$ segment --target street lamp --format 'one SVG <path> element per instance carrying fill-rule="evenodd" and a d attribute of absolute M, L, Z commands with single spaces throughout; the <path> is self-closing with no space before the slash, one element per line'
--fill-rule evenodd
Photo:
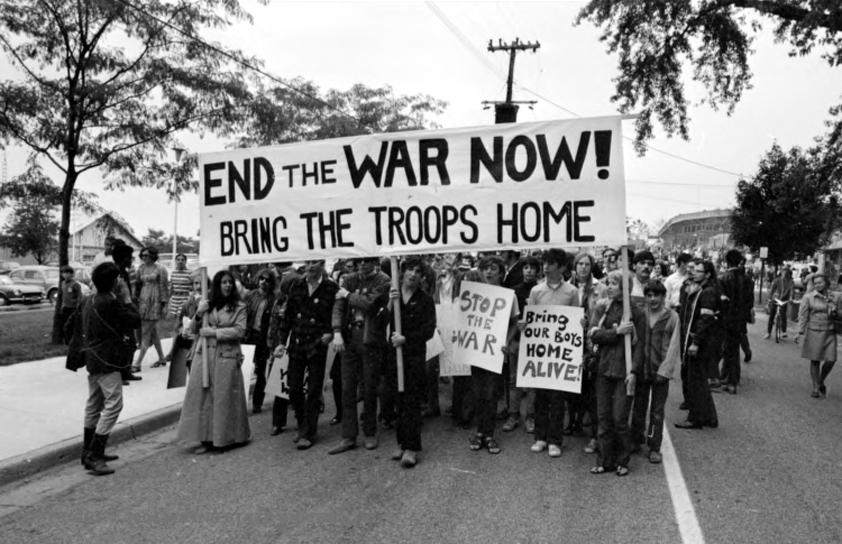
<path fill-rule="evenodd" d="M 172 266 L 174 270 L 176 267 L 177 243 L 178 202 L 177 179 L 175 175 L 173 181 L 173 191 L 174 213 L 173 238 L 172 247 Z M 175 155 L 176 165 L 177 167 L 185 151 L 183 148 L 174 147 L 173 150 Z"/>

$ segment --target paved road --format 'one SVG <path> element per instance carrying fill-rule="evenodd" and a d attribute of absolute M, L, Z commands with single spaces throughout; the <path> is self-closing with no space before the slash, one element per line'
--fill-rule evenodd
<path fill-rule="evenodd" d="M 568 439 L 562 459 L 529 453 L 530 437 L 520 430 L 502 436 L 503 453 L 497 457 L 467 449 L 468 432 L 453 427 L 442 417 L 425 426 L 423 461 L 414 470 L 404 470 L 388 459 L 395 438 L 392 432 L 381 433 L 381 447 L 372 453 L 361 449 L 338 456 L 326 456 L 326 449 L 338 440 L 339 430 L 326 424 L 332 409 L 329 405 L 320 432 L 323 439 L 307 452 L 295 451 L 290 434 L 269 437 L 269 414 L 252 416 L 253 440 L 248 446 L 218 454 L 196 456 L 175 441 L 173 429 L 118 448 L 117 474 L 95 479 L 77 466 L 61 468 L 43 478 L 0 494 L 0 534 L 4 543 L 57 542 L 322 542 L 672 542 L 691 541 L 695 519 L 705 542 L 842 542 L 842 515 L 838 506 L 842 497 L 838 448 L 842 433 L 842 375 L 831 374 L 828 399 L 810 398 L 809 372 L 797 345 L 764 341 L 758 329 L 751 333 L 755 361 L 743 367 L 743 387 L 738 395 L 715 395 L 721 423 L 718 430 L 688 431 L 673 429 L 671 423 L 679 418 L 680 384 L 674 381 L 667 409 L 670 435 L 683 479 L 667 478 L 666 465 L 650 465 L 643 456 L 635 456 L 629 478 L 589 475 L 593 457 L 583 453 L 584 438 Z M 676 509 L 673 500 L 684 482 L 692 509 Z"/>

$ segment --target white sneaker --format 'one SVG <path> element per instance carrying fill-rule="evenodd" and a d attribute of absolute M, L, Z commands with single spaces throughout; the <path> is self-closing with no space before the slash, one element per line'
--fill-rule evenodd
<path fill-rule="evenodd" d="M 547 442 L 539 440 L 538 439 L 531 447 L 531 451 L 537 453 L 544 451 L 544 450 L 547 446 Z"/>
<path fill-rule="evenodd" d="M 764 339 L 768 339 L 770 338 L 770 334 L 768 333 L 763 336 Z"/>
<path fill-rule="evenodd" d="M 549 445 L 548 453 L 550 457 L 556 458 L 561 456 L 562 452 L 560 447 L 557 445 Z"/>

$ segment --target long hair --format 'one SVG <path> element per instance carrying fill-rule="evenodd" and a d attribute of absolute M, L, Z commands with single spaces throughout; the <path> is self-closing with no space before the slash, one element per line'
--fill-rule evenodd
<path fill-rule="evenodd" d="M 705 283 L 706 286 L 711 286 L 720 291 L 720 287 L 716 272 L 716 268 L 714 264 L 710 261 L 701 261 L 697 263 L 697 267 L 700 266 L 703 268 L 704 273 L 710 274 Z"/>
<path fill-rule="evenodd" d="M 221 270 L 214 275 L 212 282 L 210 301 L 210 306 L 215 309 L 219 310 L 225 307 L 231 312 L 240 300 L 239 292 L 237 288 L 236 281 L 233 274 L 227 270 Z M 228 297 L 223 296 L 221 286 L 223 278 L 227 276 L 230 278 L 233 285 L 231 293 Z"/>

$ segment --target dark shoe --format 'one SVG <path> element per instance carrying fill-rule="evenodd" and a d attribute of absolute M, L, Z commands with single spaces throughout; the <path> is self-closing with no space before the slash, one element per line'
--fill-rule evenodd
<path fill-rule="evenodd" d="M 442 414 L 441 413 L 439 408 L 426 408 L 426 409 L 422 411 L 422 417 L 425 418 L 433 418 L 438 417 Z"/>
<path fill-rule="evenodd" d="M 395 426 L 395 425 L 394 421 L 388 420 L 383 420 L 382 424 L 384 429 L 387 430 L 393 430 Z"/>
<path fill-rule="evenodd" d="M 516 417 L 510 416 L 502 427 L 502 431 L 506 432 L 510 432 L 517 428 L 519 423 Z"/>
<path fill-rule="evenodd" d="M 499 454 L 501 451 L 501 449 L 494 437 L 486 437 L 484 443 L 485 448 L 487 449 L 488 453 L 493 454 Z"/>
<path fill-rule="evenodd" d="M 143 378 L 134 374 L 130 373 L 127 373 L 123 376 L 124 382 L 125 380 L 130 381 L 139 381 L 143 379 Z"/>
<path fill-rule="evenodd" d="M 642 449 L 641 444 L 637 443 L 631 445 L 630 450 L 630 454 L 635 454 L 640 453 Z"/>
<path fill-rule="evenodd" d="M 364 446 L 366 450 L 373 450 L 377 448 L 378 446 L 378 441 L 376 437 L 372 436 L 370 437 L 365 437 L 364 442 Z"/>
<path fill-rule="evenodd" d="M 297 449 L 300 450 L 305 450 L 310 448 L 313 444 L 309 439 L 302 437 L 297 443 Z"/>
<path fill-rule="evenodd" d="M 711 390 L 720 388 L 722 384 L 721 384 L 720 380 L 715 378 L 712 378 L 708 380 L 708 384 Z"/>
<path fill-rule="evenodd" d="M 682 402 L 679 407 L 680 410 L 689 410 L 690 406 L 689 405 L 686 401 L 684 402 Z"/>
<path fill-rule="evenodd" d="M 819 392 L 822 396 L 826 396 L 827 392 L 826 386 L 823 384 L 819 386 Z"/>
<path fill-rule="evenodd" d="M 718 428 L 718 420 L 713 420 L 715 421 L 705 423 L 704 426 L 711 428 Z"/>
<path fill-rule="evenodd" d="M 619 464 L 616 470 L 616 476 L 620 477 L 624 477 L 628 475 L 629 471 L 628 467 L 620 465 Z"/>
<path fill-rule="evenodd" d="M 525 429 L 526 433 L 530 434 L 534 434 L 534 430 L 535 426 L 534 419 L 528 417 L 525 422 Z"/>
<path fill-rule="evenodd" d="M 262 412 L 262 407 L 260 406 L 255 405 L 253 408 L 252 413 L 254 414 L 258 414 Z"/>
<path fill-rule="evenodd" d="M 332 418 L 330 422 L 329 421 L 329 425 L 334 426 L 341 423 L 343 421 L 342 420 L 339 416 Z"/>
<path fill-rule="evenodd" d="M 351 450 L 356 448 L 357 444 L 355 439 L 343 439 L 340 443 L 328 450 L 328 455 L 334 455 L 343 453 Z"/>
<path fill-rule="evenodd" d="M 673 425 L 677 428 L 682 429 L 700 429 L 704 426 L 699 423 L 693 422 L 689 420 L 686 420 L 682 422 L 677 422 Z"/>
<path fill-rule="evenodd" d="M 124 379 L 122 381 L 122 385 L 125 386 L 129 386 L 130 384 L 130 382 L 128 380 Z"/>
<path fill-rule="evenodd" d="M 160 360 L 151 365 L 151 368 L 157 368 L 166 366 L 167 363 L 166 360 Z"/>
<path fill-rule="evenodd" d="M 649 455 L 649 459 L 650 463 L 655 464 L 660 464 L 662 461 L 662 456 L 660 452 L 656 451 L 650 451 Z"/>
<path fill-rule="evenodd" d="M 276 436 L 282 433 L 283 431 L 283 427 L 275 426 L 273 426 L 270 431 L 270 436 Z"/>
<path fill-rule="evenodd" d="M 394 451 L 390 457 L 391 460 L 400 461 L 402 458 L 405 451 L 399 447 L 398 449 Z"/>
<path fill-rule="evenodd" d="M 820 394 L 819 391 L 815 390 L 811 392 L 811 397 L 816 398 L 820 398 Z"/>

